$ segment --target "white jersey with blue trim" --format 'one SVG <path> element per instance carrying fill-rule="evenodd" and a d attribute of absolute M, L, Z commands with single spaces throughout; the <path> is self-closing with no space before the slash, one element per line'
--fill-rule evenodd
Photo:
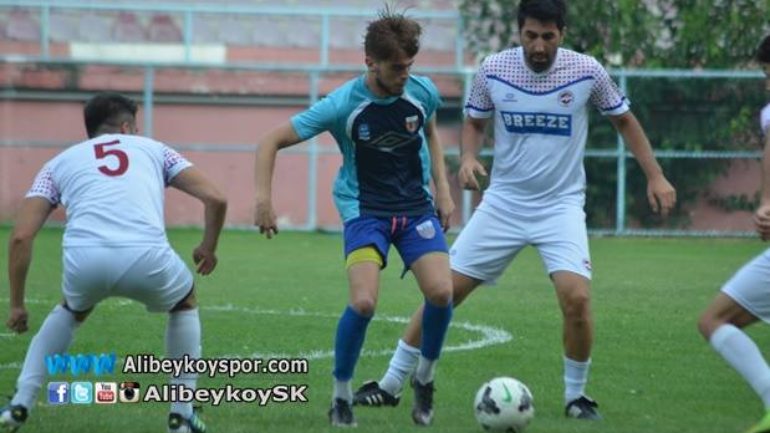
<path fill-rule="evenodd" d="M 304 141 L 327 130 L 332 134 L 343 156 L 343 164 L 334 183 L 333 196 L 342 220 L 347 221 L 362 215 L 385 217 L 396 216 L 417 216 L 435 212 L 430 191 L 431 160 L 424 128 L 441 104 L 441 99 L 434 83 L 427 77 L 410 75 L 402 95 L 387 97 L 377 97 L 366 86 L 366 76 L 362 75 L 347 82 L 306 110 L 292 117 L 290 122 L 298 136 Z"/>
<path fill-rule="evenodd" d="M 485 191 L 484 200 L 487 204 L 521 213 L 530 213 L 559 204 L 583 206 L 585 201 L 585 175 L 583 160 L 588 128 L 588 107 L 589 102 L 605 115 L 621 115 L 629 110 L 628 102 L 604 68 L 592 57 L 569 50 L 560 48 L 550 69 L 541 73 L 534 72 L 526 65 L 522 47 L 517 47 L 487 57 L 475 77 L 465 109 L 467 115 L 474 118 L 494 118 L 494 159 L 490 187 Z"/>
<path fill-rule="evenodd" d="M 45 164 L 38 174 L 26 197 L 42 197 L 55 206 L 61 203 L 66 208 L 67 220 L 63 241 L 63 247 L 106 246 L 158 246 L 167 245 L 164 221 L 164 189 L 174 177 L 192 164 L 174 150 L 159 142 L 145 137 L 131 135 L 105 134 L 69 147 Z"/>

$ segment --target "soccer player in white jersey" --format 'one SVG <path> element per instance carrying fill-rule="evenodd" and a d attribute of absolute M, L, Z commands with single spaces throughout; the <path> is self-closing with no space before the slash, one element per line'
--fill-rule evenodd
<path fill-rule="evenodd" d="M 66 353 L 77 328 L 101 300 L 112 296 L 126 297 L 143 303 L 150 312 L 169 312 L 166 333 L 166 355 L 170 358 L 201 357 L 201 330 L 191 271 L 170 246 L 165 234 L 163 208 L 165 186 L 172 186 L 200 200 L 204 204 L 205 224 L 202 242 L 192 251 L 198 274 L 207 275 L 215 269 L 217 262 L 215 252 L 226 211 L 226 201 L 222 193 L 196 168 L 178 153 L 162 143 L 137 135 L 136 118 L 137 104 L 130 99 L 116 93 L 102 93 L 95 96 L 85 105 L 84 114 L 88 140 L 70 147 L 46 163 L 38 174 L 21 207 L 9 243 L 10 312 L 6 325 L 16 333 L 26 332 L 28 316 L 24 303 L 26 277 L 30 264 L 34 238 L 51 212 L 60 204 L 67 210 L 67 221 L 63 239 L 63 302 L 51 311 L 30 344 L 17 384 L 17 390 L 8 406 L 0 409 L 0 425 L 14 430 L 24 424 L 46 376 L 45 356 Z M 169 432 L 206 432 L 205 425 L 194 412 L 191 403 L 173 402 L 168 421 Z M 183 375 L 170 381 L 194 389 L 196 377 Z"/>
<path fill-rule="evenodd" d="M 400 254 L 406 268 L 412 271 L 425 298 L 424 309 L 416 319 L 423 322 L 423 337 L 415 349 L 417 368 L 412 384 L 415 394 L 411 417 L 418 426 L 432 423 L 434 371 L 452 314 L 450 269 L 444 232 L 454 207 L 447 180 L 435 114 L 441 100 L 435 84 L 427 77 L 410 74 L 410 69 L 419 50 L 420 23 L 386 8 L 378 19 L 368 24 L 364 45 L 367 72 L 347 82 L 309 108 L 269 133 L 261 140 L 256 160 L 256 202 L 255 223 L 268 238 L 277 233 L 276 220 L 271 201 L 271 180 L 277 151 L 327 131 L 334 137 L 343 156 L 343 163 L 334 185 L 333 195 L 344 226 L 344 249 L 349 287 L 346 306 L 338 323 L 335 339 L 334 384 L 329 420 L 333 426 L 349 427 L 357 425 L 352 409 L 352 377 L 378 298 L 380 270 L 386 266 L 389 248 L 392 244 Z M 431 177 L 436 185 L 435 202 L 430 189 Z"/>
<path fill-rule="evenodd" d="M 494 125 L 494 161 L 490 185 L 474 214 L 450 249 L 454 305 L 458 306 L 479 284 L 495 281 L 523 247 L 535 245 L 553 283 L 563 315 L 565 415 L 572 418 L 599 419 L 596 403 L 585 395 L 593 337 L 593 322 L 589 303 L 591 270 L 584 211 L 585 175 L 582 161 L 586 140 L 589 103 L 608 117 L 630 148 L 648 178 L 648 198 L 653 210 L 666 214 L 675 204 L 675 192 L 656 161 L 649 142 L 624 97 L 604 69 L 594 58 L 560 47 L 564 37 L 566 9 L 563 0 L 521 1 L 518 13 L 519 32 L 522 46 L 491 55 L 483 63 L 472 84 L 462 132 L 462 160 L 458 177 L 465 188 L 478 189 L 476 175 L 487 175 L 477 159 L 488 122 Z M 415 346 L 420 342 L 419 323 L 413 318 L 393 355 L 388 370 L 379 382 L 368 382 L 356 392 L 355 404 L 368 406 L 395 405 L 406 376 L 413 369 Z"/>
<path fill-rule="evenodd" d="M 725 284 L 699 320 L 699 330 L 717 352 L 747 381 L 762 400 L 766 413 L 756 425 L 749 429 L 747 433 L 770 433 L 770 367 L 757 346 L 742 329 L 760 320 L 770 324 L 770 248 L 745 265 Z M 755 228 L 763 241 L 770 240 L 770 102 L 761 112 L 760 120 L 761 129 L 764 136 L 764 149 L 762 167 L 761 202 L 754 215 Z M 765 87 L 770 96 L 770 34 L 762 40 L 756 56 L 766 76 Z"/>

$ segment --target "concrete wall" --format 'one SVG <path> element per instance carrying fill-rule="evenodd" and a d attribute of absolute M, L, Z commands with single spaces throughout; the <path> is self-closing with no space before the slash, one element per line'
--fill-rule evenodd
<path fill-rule="evenodd" d="M 230 202 L 227 223 L 231 225 L 250 225 L 252 221 L 254 190 L 254 151 L 233 152 L 227 149 L 227 145 L 255 145 L 263 134 L 271 128 L 285 121 L 303 107 L 275 107 L 160 104 L 155 107 L 154 138 L 176 147 L 188 158 L 207 173 L 226 193 Z M 77 143 L 85 137 L 80 103 L 45 101 L 7 101 L 0 101 L 0 139 L 36 143 Z M 0 221 L 10 220 L 37 172 L 43 164 L 61 150 L 53 147 L 26 146 L 22 147 L 0 147 Z M 274 179 L 274 204 L 282 224 L 301 225 L 307 221 L 308 155 L 279 152 Z M 332 138 L 328 133 L 318 137 L 321 147 L 333 153 L 320 155 L 318 159 L 318 180 L 315 185 L 318 196 L 317 219 L 320 226 L 339 226 L 339 220 L 331 198 L 331 185 L 342 162 Z M 166 206 L 167 223 L 177 225 L 200 224 L 202 220 L 202 208 L 197 201 L 173 190 L 169 190 Z M 444 143 L 457 143 L 459 132 L 455 125 L 439 129 Z M 214 146 L 214 151 L 183 150 L 195 145 Z M 143 128 L 139 112 L 139 129 Z M 56 218 L 61 219 L 63 215 L 57 212 Z"/>

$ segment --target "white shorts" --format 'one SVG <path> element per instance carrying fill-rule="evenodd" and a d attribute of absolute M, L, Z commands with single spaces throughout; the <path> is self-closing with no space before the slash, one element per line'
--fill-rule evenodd
<path fill-rule="evenodd" d="M 541 215 L 524 217 L 501 211 L 482 202 L 476 210 L 450 249 L 450 262 L 452 270 L 487 283 L 494 283 L 502 274 L 521 249 L 528 245 L 532 245 L 538 250 L 546 271 L 549 275 L 557 271 L 569 271 L 591 279 L 591 266 L 584 210 L 575 206 L 559 206 L 549 210 Z"/>
<path fill-rule="evenodd" d="M 752 314 L 765 322 L 770 324 L 770 249 L 768 249 L 738 270 L 723 286 L 721 291 L 732 299 Z"/>
<path fill-rule="evenodd" d="M 141 247 L 69 247 L 64 249 L 63 262 L 63 279 L 62 288 L 65 300 L 71 310 L 79 312 L 88 310 L 107 297 L 118 296 L 132 299 L 144 304 L 149 312 L 168 312 L 192 290 L 193 276 L 185 264 L 170 246 L 158 247 Z"/>

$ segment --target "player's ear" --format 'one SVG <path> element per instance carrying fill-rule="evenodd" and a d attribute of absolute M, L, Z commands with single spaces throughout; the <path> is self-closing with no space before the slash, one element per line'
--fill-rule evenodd
<path fill-rule="evenodd" d="M 373 58 L 369 56 L 365 56 L 365 63 L 369 72 L 375 72 L 377 68 L 377 64 L 376 62 Z"/>
<path fill-rule="evenodd" d="M 138 131 L 137 127 L 135 122 L 125 121 L 121 123 L 120 128 L 120 133 L 126 135 L 132 135 L 137 133 Z"/>

